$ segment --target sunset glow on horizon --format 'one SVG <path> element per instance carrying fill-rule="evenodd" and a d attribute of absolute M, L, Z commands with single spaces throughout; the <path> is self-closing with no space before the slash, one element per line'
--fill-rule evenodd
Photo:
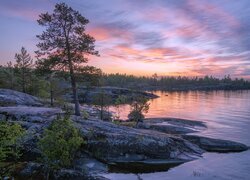
<path fill-rule="evenodd" d="M 229 74 L 233 77 L 239 77 L 250 79 L 250 0 L 235 1 L 221 0 L 170 0 L 98 0 L 93 1 L 83 0 L 67 0 L 63 1 L 53 0 L 21 0 L 1 0 L 0 5 L 0 19 L 1 25 L 0 32 L 1 36 L 0 47 L 0 65 L 4 65 L 9 61 L 14 61 L 14 55 L 24 46 L 33 57 L 38 40 L 35 36 L 44 30 L 37 24 L 38 15 L 45 12 L 52 12 L 55 4 L 59 2 L 64 2 L 73 8 L 77 10 L 90 21 L 85 30 L 96 39 L 96 49 L 100 52 L 100 57 L 94 57 L 90 56 L 88 65 L 93 65 L 100 68 L 106 73 L 121 73 L 150 76 L 155 73 L 161 76 L 198 76 L 211 75 L 219 77 Z"/>

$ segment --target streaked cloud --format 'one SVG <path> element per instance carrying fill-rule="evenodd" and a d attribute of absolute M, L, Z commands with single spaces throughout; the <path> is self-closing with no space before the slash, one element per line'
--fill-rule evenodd
<path fill-rule="evenodd" d="M 90 63 L 99 67 L 108 72 L 122 72 L 147 75 L 152 75 L 155 71 L 162 75 L 210 75 L 223 76 L 228 73 L 234 76 L 250 77 L 250 54 L 249 50 L 250 46 L 250 1 L 246 0 L 237 1 L 221 0 L 141 0 L 97 0 L 93 1 L 83 0 L 65 0 L 65 2 L 88 18 L 91 22 L 87 28 L 87 32 L 96 38 L 97 48 L 102 56 L 98 58 L 93 57 Z M 61 1 L 53 0 L 37 0 L 36 2 L 29 0 L 20 1 L 16 0 L 9 1 L 4 0 L 0 2 L 0 11 L 1 19 L 8 23 L 6 18 L 11 17 L 11 21 L 27 21 L 27 23 L 34 22 L 32 26 L 36 32 L 42 30 L 35 22 L 39 13 L 52 10 L 54 4 Z M 1 62 L 13 56 L 13 54 L 7 55 L 5 48 Z M 8 33 L 6 29 L 2 34 L 7 42 Z M 33 44 L 29 42 L 27 46 L 33 49 L 36 43 L 35 39 Z M 25 36 L 29 40 L 35 36 L 31 31 L 30 38 L 26 33 Z M 0 41 L 0 47 L 4 46 Z M 10 50 L 12 53 L 15 49 Z"/>

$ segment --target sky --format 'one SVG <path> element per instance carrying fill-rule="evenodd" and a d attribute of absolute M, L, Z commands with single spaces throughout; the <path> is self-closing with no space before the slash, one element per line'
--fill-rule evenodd
<path fill-rule="evenodd" d="M 88 65 L 93 65 L 98 67 L 107 73 L 125 73 L 129 74 L 150 76 L 155 73 L 161 76 L 176 76 L 180 75 L 185 76 L 197 76 L 212 75 L 218 77 L 222 77 L 229 74 L 233 77 L 250 78 L 250 0 L 67 0 L 63 1 L 53 0 L 0 0 L 0 64 L 3 65 L 10 61 L 14 61 L 14 55 L 24 46 L 33 57 L 38 41 L 36 35 L 40 34 L 44 29 L 38 25 L 37 21 L 39 14 L 46 12 L 52 12 L 55 4 L 59 2 L 64 2 L 74 9 L 78 11 L 90 21 L 85 30 L 96 39 L 96 50 L 100 52 L 100 57 L 96 57 L 90 56 Z"/>

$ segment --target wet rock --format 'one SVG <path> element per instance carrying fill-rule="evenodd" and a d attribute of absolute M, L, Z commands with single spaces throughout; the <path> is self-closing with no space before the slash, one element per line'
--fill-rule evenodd
<path fill-rule="evenodd" d="M 0 106 L 15 106 L 19 105 L 32 106 L 41 106 L 43 105 L 41 100 L 40 100 L 36 97 L 23 93 L 17 91 L 6 89 L 0 89 Z"/>
<path fill-rule="evenodd" d="M 245 145 L 241 143 L 236 142 L 227 140 L 216 139 L 194 135 L 184 135 L 183 138 L 193 143 L 198 145 L 201 148 L 207 151 L 212 152 L 239 152 L 243 151 L 248 150 L 248 147 Z"/>
<path fill-rule="evenodd" d="M 168 171 L 169 169 L 179 165 L 183 163 L 183 161 L 173 160 L 174 161 L 167 160 L 147 159 L 149 160 L 139 161 L 119 161 L 115 163 L 109 165 L 109 172 L 113 172 L 115 173 L 117 172 L 122 173 L 120 172 L 129 173 L 149 173 L 163 171 Z"/>
<path fill-rule="evenodd" d="M 87 153 L 81 152 L 81 154 L 77 156 L 74 162 L 73 163 L 74 165 L 74 169 L 79 171 L 82 172 L 88 172 L 89 176 L 96 177 L 94 176 L 98 176 L 98 174 L 105 173 L 109 172 L 108 171 L 108 167 L 105 163 L 101 162 L 94 158 L 88 155 Z"/>
<path fill-rule="evenodd" d="M 87 176 L 87 175 L 82 172 L 72 169 L 61 169 L 53 173 L 53 179 L 62 180 L 66 179 L 71 180 L 76 180 L 89 179 L 91 178 Z"/>
<path fill-rule="evenodd" d="M 184 134 L 197 132 L 206 128 L 205 124 L 203 122 L 197 121 L 187 120 L 183 119 L 171 118 L 146 118 L 143 123 L 139 123 L 138 126 L 138 128 L 146 129 L 150 129 L 162 132 L 169 134 Z"/>

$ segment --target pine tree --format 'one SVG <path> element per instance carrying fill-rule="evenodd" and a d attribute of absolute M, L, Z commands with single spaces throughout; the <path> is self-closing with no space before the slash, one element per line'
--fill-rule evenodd
<path fill-rule="evenodd" d="M 46 30 L 42 34 L 37 36 L 41 42 L 37 46 L 40 50 L 36 52 L 38 56 L 40 65 L 45 64 L 51 68 L 51 69 L 58 70 L 64 69 L 70 72 L 71 85 L 72 89 L 75 106 L 75 115 L 80 115 L 80 109 L 76 82 L 75 71 L 82 63 L 86 63 L 89 59 L 85 55 L 98 55 L 94 45 L 95 39 L 89 35 L 85 33 L 85 26 L 89 21 L 78 12 L 74 10 L 70 7 L 64 3 L 60 3 L 55 5 L 54 11 L 52 14 L 46 13 L 39 15 L 40 19 L 38 21 L 39 25 L 46 27 Z M 46 56 L 46 59 L 40 59 Z"/>
<path fill-rule="evenodd" d="M 21 84 L 22 90 L 25 94 L 28 85 L 29 79 L 31 73 L 31 69 L 33 65 L 33 61 L 30 55 L 24 47 L 21 48 L 21 52 L 19 55 L 18 53 L 16 54 L 15 55 L 16 62 L 15 67 L 16 68 L 19 75 L 20 80 L 19 82 L 20 86 Z"/>

